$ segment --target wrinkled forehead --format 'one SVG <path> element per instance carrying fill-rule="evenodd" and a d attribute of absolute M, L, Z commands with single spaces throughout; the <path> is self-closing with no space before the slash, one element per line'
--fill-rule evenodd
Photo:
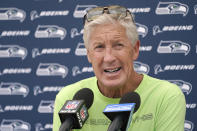
<path fill-rule="evenodd" d="M 125 34 L 126 30 L 124 26 L 123 26 L 118 22 L 113 22 L 115 23 L 107 22 L 109 23 L 95 24 L 95 25 L 90 27 L 90 30 L 92 35 L 102 33 L 112 32 L 111 33 L 113 32 L 114 34 L 114 32 L 119 33 L 123 33 L 124 32 Z"/>
<path fill-rule="evenodd" d="M 90 38 L 89 36 L 90 43 L 93 42 L 99 41 L 103 41 L 107 40 L 112 42 L 115 41 L 126 40 L 128 39 L 126 34 L 126 30 L 122 25 L 118 24 L 105 24 L 103 25 L 98 25 L 93 28 L 92 29 L 91 33 L 90 34 Z"/>

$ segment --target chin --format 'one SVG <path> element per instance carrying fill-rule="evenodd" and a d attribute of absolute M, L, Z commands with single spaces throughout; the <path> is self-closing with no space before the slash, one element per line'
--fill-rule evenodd
<path fill-rule="evenodd" d="M 120 82 L 117 80 L 110 80 L 108 81 L 104 81 L 103 80 L 102 85 L 107 88 L 112 90 L 113 89 L 114 90 L 119 88 L 123 86 L 122 82 Z"/>

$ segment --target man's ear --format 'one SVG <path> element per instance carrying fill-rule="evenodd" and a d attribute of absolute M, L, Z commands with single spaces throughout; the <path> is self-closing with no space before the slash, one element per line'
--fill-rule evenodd
<path fill-rule="evenodd" d="M 91 60 L 91 59 L 89 50 L 87 48 L 87 58 L 89 63 L 93 62 Z"/>
<path fill-rule="evenodd" d="M 134 46 L 133 45 L 134 51 L 133 60 L 136 60 L 138 58 L 139 54 L 140 41 L 138 40 Z"/>

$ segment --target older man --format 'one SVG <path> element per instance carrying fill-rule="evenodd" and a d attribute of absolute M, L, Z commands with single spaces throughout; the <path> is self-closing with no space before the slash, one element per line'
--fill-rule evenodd
<path fill-rule="evenodd" d="M 62 89 L 56 97 L 55 104 L 53 127 L 53 131 L 58 131 L 61 123 L 58 114 L 65 101 L 71 99 L 76 92 L 82 88 L 90 88 L 94 94 L 94 100 L 92 105 L 89 110 L 89 114 L 90 116 L 81 130 L 82 131 L 106 131 L 110 122 L 104 114 L 102 113 L 106 105 L 119 103 L 120 98 L 125 94 L 129 92 L 137 92 L 141 98 L 141 105 L 137 112 L 133 115 L 133 119 L 128 131 L 184 131 L 185 108 L 186 108 L 184 95 L 177 86 L 168 82 L 154 78 L 144 74 L 139 74 L 134 70 L 133 63 L 138 57 L 140 44 L 135 24 L 131 13 L 125 8 L 120 6 L 114 5 L 115 6 L 101 7 L 94 8 L 88 11 L 84 18 L 84 40 L 87 51 L 88 60 L 92 65 L 96 77 L 94 77 L 79 81 Z"/>

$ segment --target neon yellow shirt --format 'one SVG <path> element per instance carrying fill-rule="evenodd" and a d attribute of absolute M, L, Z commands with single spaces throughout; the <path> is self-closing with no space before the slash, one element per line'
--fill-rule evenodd
<path fill-rule="evenodd" d="M 179 87 L 167 81 L 160 80 L 149 76 L 144 74 L 144 78 L 138 87 L 135 91 L 140 95 L 141 99 L 141 103 L 140 107 L 136 113 L 131 117 L 133 118 L 130 126 L 129 131 L 184 131 L 184 124 L 186 108 L 185 98 L 182 92 Z M 109 98 L 102 95 L 99 90 L 97 86 L 97 81 L 96 77 L 90 77 L 92 78 L 85 79 L 71 85 L 67 86 L 60 91 L 56 96 L 54 113 L 53 122 L 53 131 L 58 131 L 61 124 L 58 113 L 61 108 L 66 101 L 67 100 L 71 100 L 76 92 L 82 88 L 89 88 L 93 91 L 94 95 L 94 100 L 92 105 L 88 111 L 89 113 L 89 118 L 81 129 L 76 129 L 72 131 L 107 131 L 109 125 L 111 121 L 102 113 L 107 104 L 118 104 L 120 99 L 121 98 Z"/>

